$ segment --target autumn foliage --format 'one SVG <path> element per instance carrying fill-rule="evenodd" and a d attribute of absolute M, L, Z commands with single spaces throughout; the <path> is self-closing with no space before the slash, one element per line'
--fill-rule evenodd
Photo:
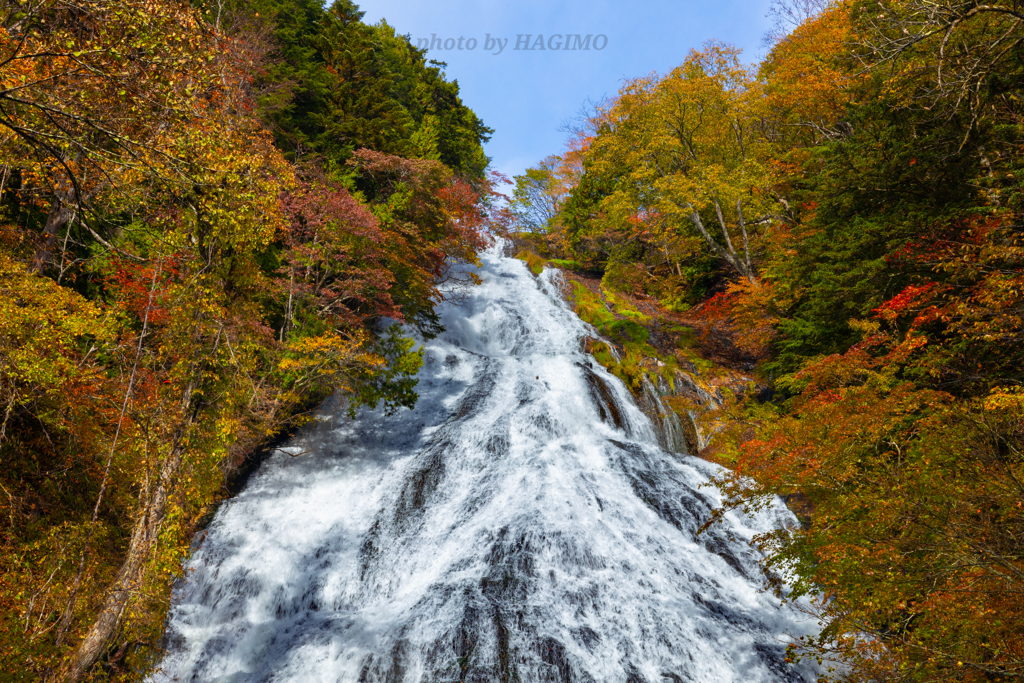
<path fill-rule="evenodd" d="M 334 89 L 345 56 L 309 50 L 322 36 L 294 29 L 295 16 L 271 2 L 202 4 L 168 0 L 29 0 L 0 8 L 0 460 L 0 680 L 132 679 L 154 663 L 170 589 L 196 530 L 226 492 L 226 481 L 268 440 L 301 424 L 307 410 L 332 393 L 354 408 L 381 405 L 393 410 L 414 404 L 419 355 L 404 323 L 428 335 L 439 331 L 434 305 L 458 291 L 455 264 L 473 262 L 495 213 L 481 145 L 489 132 L 417 49 L 385 26 L 368 27 L 352 3 L 305 7 L 304 21 L 333 35 L 336 49 L 370 46 L 349 69 L 382 71 L 372 60 L 401 60 L 387 84 L 368 78 Z M 381 88 L 417 94 L 376 109 L 351 109 Z M 418 98 L 444 92 L 443 105 L 417 109 Z"/>
<path fill-rule="evenodd" d="M 561 156 L 541 165 L 571 183 L 545 233 L 524 238 L 547 258 L 568 258 L 603 273 L 603 287 L 659 299 L 662 305 L 738 335 L 757 359 L 760 390 L 725 406 L 736 426 L 720 431 L 715 455 L 736 468 L 718 479 L 727 492 L 726 509 L 757 507 L 783 494 L 804 524 L 756 539 L 766 556 L 766 578 L 783 596 L 800 597 L 824 626 L 820 636 L 794 645 L 790 656 L 821 660 L 825 679 L 861 681 L 996 681 L 1024 677 L 1024 326 L 1024 207 L 1021 189 L 1024 124 L 1021 115 L 1024 13 L 1014 3 L 836 2 L 774 2 L 772 16 L 798 20 L 774 31 L 763 62 L 748 68 L 731 48 L 714 42 L 692 52 L 676 70 L 627 81 L 615 98 L 596 107 L 568 151 L 582 174 L 559 174 Z"/>

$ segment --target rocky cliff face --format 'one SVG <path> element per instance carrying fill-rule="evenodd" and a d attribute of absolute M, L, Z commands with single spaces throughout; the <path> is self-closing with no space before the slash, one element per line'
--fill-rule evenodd
<path fill-rule="evenodd" d="M 640 363 L 645 372 L 637 387 L 632 389 L 639 408 L 652 420 L 661 446 L 669 451 L 699 455 L 705 454 L 722 424 L 719 414 L 729 393 L 738 394 L 748 390 L 753 379 L 717 366 L 712 377 L 707 377 L 691 364 L 686 367 L 666 368 L 666 363 L 657 358 L 645 358 Z"/>
<path fill-rule="evenodd" d="M 661 446 L 670 451 L 707 457 L 715 435 L 726 425 L 722 409 L 732 396 L 766 389 L 747 374 L 754 364 L 736 351 L 727 331 L 705 328 L 698 333 L 700 321 L 693 316 L 685 316 L 666 310 L 655 301 L 639 299 L 621 293 L 605 291 L 598 279 L 580 273 L 563 272 L 562 291 L 581 318 L 593 325 L 598 336 L 584 341 L 585 349 L 629 387 L 639 407 L 652 421 Z M 543 267 L 543 260 L 535 257 L 535 272 Z"/>

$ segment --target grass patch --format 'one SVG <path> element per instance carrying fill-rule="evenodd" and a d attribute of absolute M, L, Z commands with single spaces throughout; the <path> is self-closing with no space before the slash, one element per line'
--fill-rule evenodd
<path fill-rule="evenodd" d="M 527 250 L 523 250 L 516 255 L 516 258 L 524 261 L 535 276 L 539 276 L 542 272 L 545 266 L 546 260 L 534 253 Z"/>
<path fill-rule="evenodd" d="M 712 362 L 703 358 L 691 349 L 684 349 L 676 352 L 677 359 L 691 363 L 696 368 L 699 373 L 704 374 L 710 373 L 716 369 L 716 365 Z"/>
<path fill-rule="evenodd" d="M 645 324 L 651 322 L 651 317 L 640 313 L 623 298 L 607 291 L 603 292 L 618 314 L 626 319 L 618 319 L 601 298 L 583 284 L 574 281 L 572 285 L 575 310 L 581 319 L 594 326 L 601 335 L 622 345 L 623 351 L 622 357 L 617 359 L 607 343 L 595 340 L 588 341 L 587 350 L 596 360 L 635 392 L 641 389 L 644 377 L 657 375 L 664 379 L 674 391 L 675 387 L 675 372 L 683 362 L 690 363 L 702 373 L 711 371 L 715 366 L 695 353 L 697 342 L 693 328 L 677 325 L 668 328 L 676 337 L 676 343 L 679 348 L 673 355 L 664 356 L 649 344 L 650 330 Z M 644 359 L 650 359 L 662 363 L 655 368 L 648 362 L 645 370 Z"/>
<path fill-rule="evenodd" d="M 680 296 L 671 296 L 660 300 L 660 303 L 667 309 L 672 312 L 681 313 L 688 311 L 692 308 L 691 304 L 685 300 L 685 295 Z"/>
<path fill-rule="evenodd" d="M 604 332 L 604 328 L 615 321 L 615 317 L 607 308 L 604 303 L 590 289 L 578 282 L 573 281 L 573 295 L 576 312 L 582 320 L 592 325 L 600 331 Z"/>
<path fill-rule="evenodd" d="M 592 325 L 603 335 L 619 342 L 642 345 L 646 354 L 656 358 L 656 351 L 647 344 L 651 332 L 643 323 L 649 322 L 650 318 L 631 308 L 628 303 L 605 292 L 618 314 L 629 316 L 624 320 L 617 320 L 615 315 L 600 298 L 587 287 L 577 282 L 573 282 L 573 294 L 576 311 L 580 318 Z"/>
<path fill-rule="evenodd" d="M 613 305 L 615 312 L 643 324 L 649 323 L 651 319 L 650 316 L 643 314 L 633 306 L 624 298 L 612 290 L 606 288 L 602 290 L 606 299 Z"/>
<path fill-rule="evenodd" d="M 685 326 L 677 326 L 668 329 L 677 335 L 675 338 L 675 344 L 679 349 L 684 350 L 692 349 L 697 346 L 697 342 L 696 335 L 693 329 Z"/>
<path fill-rule="evenodd" d="M 598 363 L 607 368 L 613 365 L 617 362 L 608 344 L 600 341 L 593 340 L 588 342 L 586 351 L 593 356 Z"/>
<path fill-rule="evenodd" d="M 670 390 L 674 392 L 676 389 L 675 385 L 676 371 L 678 368 L 678 359 L 673 355 L 661 360 L 665 364 L 659 370 L 659 374 L 665 379 L 669 386 Z"/>
<path fill-rule="evenodd" d="M 565 270 L 579 271 L 584 269 L 582 264 L 575 260 L 557 259 L 550 259 L 548 262 L 558 268 Z"/>
<path fill-rule="evenodd" d="M 622 337 L 626 337 L 633 342 L 642 344 L 648 341 L 651 332 L 645 327 L 631 320 L 616 320 L 606 326 L 605 331 L 609 336 Z"/>
<path fill-rule="evenodd" d="M 608 344 L 592 339 L 587 345 L 587 350 L 596 360 L 635 392 L 641 388 L 643 379 L 646 374 L 641 365 L 645 355 L 639 345 L 632 343 L 626 343 L 624 347 L 624 356 L 620 359 L 616 359 Z"/>

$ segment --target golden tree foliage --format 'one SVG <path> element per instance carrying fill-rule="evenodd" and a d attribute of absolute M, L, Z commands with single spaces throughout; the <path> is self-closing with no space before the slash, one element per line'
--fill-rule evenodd
<path fill-rule="evenodd" d="M 628 82 L 609 111 L 607 129 L 591 144 L 590 153 L 595 173 L 602 173 L 602 165 L 624 163 L 629 177 L 603 203 L 613 220 L 633 218 L 641 230 L 670 234 L 688 233 L 699 238 L 746 280 L 757 283 L 751 256 L 750 231 L 773 220 L 776 202 L 770 195 L 771 172 L 764 154 L 765 139 L 761 131 L 755 107 L 760 98 L 760 87 L 748 68 L 740 64 L 738 50 L 714 42 L 688 56 L 684 63 L 662 78 L 653 76 Z"/>
<path fill-rule="evenodd" d="M 196 62 L 212 62 L 215 54 L 195 12 L 179 2 L 84 0 L 33 0 L 8 6 L 0 34 L 0 125 L 5 139 L 0 164 L 20 176 L 22 200 L 36 202 L 49 213 L 30 267 L 40 273 L 49 263 L 60 231 L 94 201 L 117 201 L 140 182 L 184 180 L 176 137 L 199 115 L 216 84 L 216 73 L 209 68 L 195 69 Z"/>
<path fill-rule="evenodd" d="M 783 154 L 794 147 L 812 146 L 845 134 L 842 124 L 846 106 L 853 98 L 853 89 L 864 77 L 858 70 L 860 64 L 859 47 L 848 5 L 841 3 L 803 22 L 776 44 L 760 66 L 759 79 L 763 84 L 763 117 L 772 129 L 772 139 Z"/>

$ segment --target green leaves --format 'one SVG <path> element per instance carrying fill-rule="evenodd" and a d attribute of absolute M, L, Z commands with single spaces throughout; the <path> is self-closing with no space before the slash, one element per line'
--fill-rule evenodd
<path fill-rule="evenodd" d="M 255 22 L 271 28 L 283 58 L 267 64 L 257 77 L 256 86 L 266 93 L 259 98 L 263 113 L 272 124 L 277 144 L 289 158 L 312 151 L 323 156 L 329 169 L 339 172 L 355 150 L 362 148 L 414 158 L 437 159 L 464 177 L 483 178 L 488 161 L 482 146 L 492 132 L 460 99 L 458 85 L 447 81 L 438 69 L 427 64 L 424 54 L 385 22 L 371 26 L 354 19 L 358 12 L 348 10 L 341 1 L 327 8 L 315 0 L 292 1 L 229 2 L 224 12 L 235 17 L 236 27 L 227 29 L 242 34 Z"/>

